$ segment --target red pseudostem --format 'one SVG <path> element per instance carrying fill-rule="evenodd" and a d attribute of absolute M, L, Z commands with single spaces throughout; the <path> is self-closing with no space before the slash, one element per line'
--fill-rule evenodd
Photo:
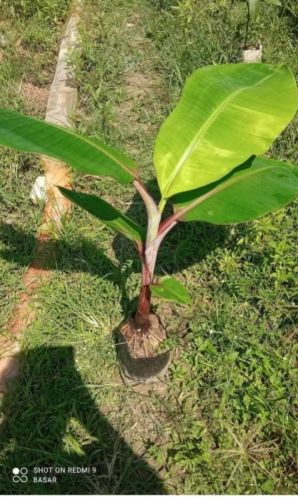
<path fill-rule="evenodd" d="M 148 192 L 145 186 L 139 179 L 135 179 L 134 184 L 136 188 L 143 200 L 147 210 L 148 218 L 148 226 L 146 242 L 137 246 L 137 248 L 142 264 L 142 285 L 138 303 L 138 308 L 134 320 L 136 327 L 140 330 L 141 334 L 147 332 L 149 327 L 149 320 L 151 296 L 150 286 L 152 283 L 157 254 L 161 243 L 166 234 L 177 224 L 177 214 L 160 223 L 162 211 L 157 206 L 154 200 Z"/>

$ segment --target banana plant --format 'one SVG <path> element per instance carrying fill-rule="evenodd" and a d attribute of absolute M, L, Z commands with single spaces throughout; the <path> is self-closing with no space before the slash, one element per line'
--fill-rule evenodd
<path fill-rule="evenodd" d="M 152 295 L 184 304 L 190 303 L 190 295 L 181 283 L 169 275 L 157 279 L 154 272 L 159 248 L 166 235 L 179 223 L 200 221 L 215 224 L 235 224 L 253 220 L 290 203 L 298 191 L 298 173 L 295 167 L 282 161 L 263 156 L 292 119 L 297 107 L 297 91 L 293 73 L 285 66 L 275 66 L 264 64 L 228 64 L 203 67 L 195 71 L 186 82 L 181 99 L 176 107 L 160 128 L 155 144 L 153 158 L 161 197 L 157 202 L 142 181 L 137 164 L 133 159 L 98 140 L 7 110 L 0 110 L 0 144 L 21 151 L 46 155 L 63 161 L 81 172 L 98 176 L 110 176 L 123 185 L 132 183 L 145 204 L 148 216 L 147 227 L 143 227 L 100 197 L 60 187 L 63 195 L 77 205 L 96 217 L 113 230 L 121 233 L 133 242 L 141 261 L 142 275 L 137 311 L 134 318 L 135 322 L 144 335 L 147 329 Z M 170 215 L 163 215 L 166 204 L 173 206 Z"/>
<path fill-rule="evenodd" d="M 247 8 L 247 18 L 245 36 L 245 44 L 244 42 L 245 48 L 247 45 L 248 33 L 250 24 L 256 20 L 257 14 L 260 7 L 261 0 L 246 0 Z M 268 4 L 277 6 L 281 6 L 281 4 L 280 0 L 263 0 Z"/>
<path fill-rule="evenodd" d="M 249 15 L 251 20 L 253 21 L 256 19 L 257 11 L 258 11 L 260 6 L 261 0 L 247 0 Z M 268 4 L 277 6 L 281 6 L 281 4 L 280 0 L 263 0 Z"/>

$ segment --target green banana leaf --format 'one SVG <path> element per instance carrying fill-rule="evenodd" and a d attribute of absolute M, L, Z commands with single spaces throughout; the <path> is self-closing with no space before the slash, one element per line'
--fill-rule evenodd
<path fill-rule="evenodd" d="M 271 211 L 282 207 L 289 203 L 298 193 L 298 169 L 282 162 L 265 158 L 252 158 L 219 181 L 199 189 L 176 195 L 173 199 L 175 213 L 181 212 L 181 221 L 194 221 L 198 220 L 216 224 L 232 224 L 252 220 L 266 214 Z"/>
<path fill-rule="evenodd" d="M 177 302 L 183 304 L 187 304 L 191 302 L 191 298 L 188 292 L 183 285 L 172 277 L 168 276 L 164 276 L 158 280 L 158 282 L 151 285 L 150 288 L 152 295 L 168 300 Z"/>
<path fill-rule="evenodd" d="M 259 4 L 260 0 L 247 0 L 248 4 L 249 14 L 250 19 L 254 21 L 256 18 L 257 11 L 259 7 Z"/>
<path fill-rule="evenodd" d="M 180 102 L 161 127 L 155 145 L 154 160 L 159 186 L 164 199 L 178 193 L 198 188 L 220 179 L 251 156 L 264 153 L 293 117 L 297 106 L 297 91 L 294 78 L 290 70 L 284 66 L 279 67 L 258 63 L 256 64 L 230 64 L 204 67 L 194 72 L 187 82 Z"/>
<path fill-rule="evenodd" d="M 247 0 L 249 12 L 249 16 L 252 21 L 255 21 L 257 13 L 258 9 L 259 11 L 260 4 L 260 0 Z M 269 4 L 277 6 L 281 6 L 281 4 L 279 0 L 265 0 L 267 4 Z"/>
<path fill-rule="evenodd" d="M 145 230 L 135 222 L 105 201 L 97 196 L 74 191 L 59 187 L 60 192 L 71 201 L 99 219 L 106 225 L 119 232 L 137 243 L 141 243 L 145 238 Z"/>
<path fill-rule="evenodd" d="M 277 6 L 281 6 L 281 4 L 280 0 L 265 0 L 267 4 L 269 4 Z"/>
<path fill-rule="evenodd" d="M 123 154 L 106 145 L 98 140 L 94 140 L 76 133 L 70 130 L 11 111 L 4 109 L 0 109 L 0 145 L 13 148 L 20 151 L 32 153 L 37 153 L 58 159 L 79 170 L 85 173 L 101 176 L 111 176 L 123 184 L 133 181 L 136 175 L 137 165 Z"/>

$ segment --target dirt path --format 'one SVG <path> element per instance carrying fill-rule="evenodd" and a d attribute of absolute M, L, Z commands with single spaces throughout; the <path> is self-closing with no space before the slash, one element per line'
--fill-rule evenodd
<path fill-rule="evenodd" d="M 18 375 L 18 360 L 16 355 L 20 349 L 20 343 L 23 335 L 36 316 L 34 308 L 34 302 L 38 288 L 49 278 L 50 274 L 49 268 L 55 256 L 54 244 L 52 239 L 53 229 L 57 231 L 61 228 L 63 216 L 69 212 L 71 205 L 59 192 L 55 185 L 70 187 L 71 179 L 69 168 L 63 163 L 47 158 L 42 158 L 45 175 L 44 179 L 47 197 L 41 224 L 36 239 L 35 256 L 24 275 L 22 280 L 23 290 L 19 297 L 18 301 L 11 314 L 11 318 L 5 326 L 5 333 L 0 339 L 0 392 L 6 392 L 10 381 Z M 41 107 L 44 102 L 44 98 L 48 94 L 47 106 L 45 120 L 49 122 L 70 127 L 69 115 L 75 108 L 77 97 L 77 90 L 68 83 L 70 76 L 67 59 L 69 53 L 78 41 L 77 26 L 79 19 L 80 2 L 77 2 L 73 7 L 67 22 L 65 32 L 61 42 L 54 78 L 50 89 L 39 93 L 33 85 L 29 84 L 22 88 L 28 93 L 28 101 L 29 107 L 34 101 L 34 95 L 43 97 L 36 101 Z M 42 110 L 38 106 L 38 111 Z"/>
<path fill-rule="evenodd" d="M 127 64 L 128 67 L 123 71 L 121 84 L 122 98 L 120 104 L 116 111 L 116 121 L 115 126 L 122 131 L 123 142 L 128 151 L 137 159 L 142 158 L 144 152 L 141 144 L 148 141 L 153 142 L 157 130 L 156 119 L 160 112 L 160 105 L 163 100 L 167 98 L 165 86 L 161 75 L 158 69 L 158 59 L 154 45 L 148 36 L 146 26 L 147 20 L 146 18 L 147 14 L 145 6 L 139 3 L 134 10 L 132 15 L 128 15 L 123 24 L 125 34 L 127 42 L 126 52 L 133 63 Z"/>
<path fill-rule="evenodd" d="M 122 89 L 124 93 L 124 97 L 118 109 L 117 114 L 120 128 L 124 124 L 128 124 L 126 140 L 129 143 L 132 137 L 143 135 L 153 135 L 153 128 L 150 119 L 144 119 L 144 113 L 149 113 L 152 109 L 153 101 L 160 98 L 162 90 L 162 81 L 159 73 L 152 67 L 154 58 L 154 54 L 151 41 L 146 36 L 144 13 L 140 11 L 135 13 L 133 17 L 127 19 L 126 26 L 126 31 L 129 42 L 128 50 L 133 54 L 136 54 L 136 58 L 137 62 L 133 68 L 129 68 L 123 75 Z M 132 153 L 140 154 L 140 150 L 132 149 Z"/>

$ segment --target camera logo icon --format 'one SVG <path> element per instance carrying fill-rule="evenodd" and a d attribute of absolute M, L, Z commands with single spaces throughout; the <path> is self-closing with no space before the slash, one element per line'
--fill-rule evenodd
<path fill-rule="evenodd" d="M 28 472 L 28 468 L 24 467 L 19 468 L 17 467 L 16 467 L 12 469 L 13 477 L 12 479 L 14 483 L 20 483 L 18 482 L 25 483 L 28 481 L 28 475 L 27 477 Z"/>

